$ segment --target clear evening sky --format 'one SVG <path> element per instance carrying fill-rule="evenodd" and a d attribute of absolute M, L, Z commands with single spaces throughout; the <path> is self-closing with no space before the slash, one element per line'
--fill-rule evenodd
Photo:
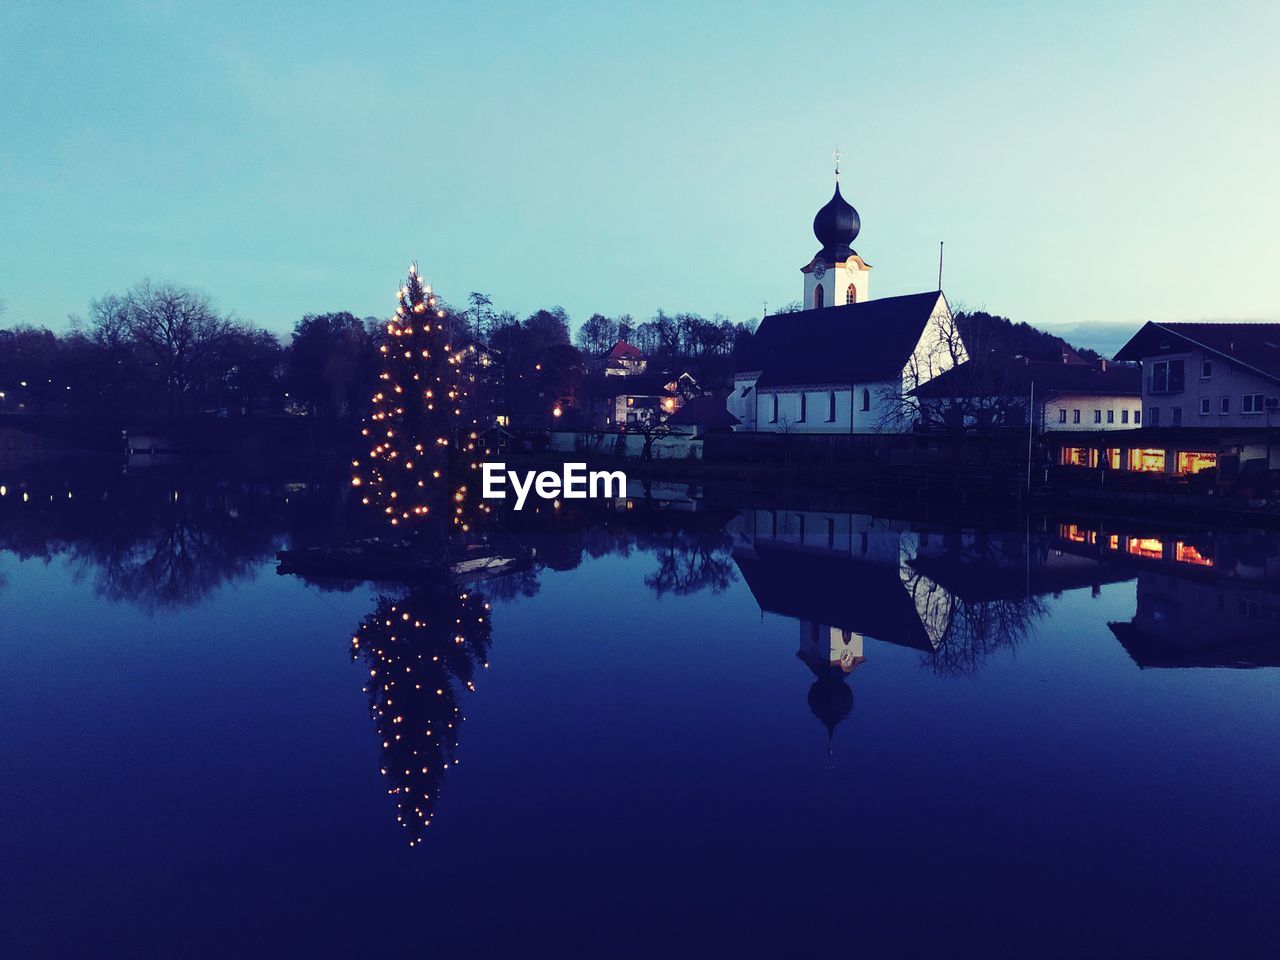
<path fill-rule="evenodd" d="M 800 268 L 816 249 L 809 222 L 832 190 L 831 149 L 844 151 L 844 191 L 863 216 L 856 248 L 873 266 L 873 297 L 933 288 L 939 239 L 945 240 L 948 297 L 1067 333 L 1082 343 L 1112 350 L 1142 319 L 1280 319 L 1273 278 L 1280 255 L 1277 108 L 1280 3 L 1255 3 L 581 3 L 403 3 L 399 4 L 41 3 L 8 0 L 0 6 L 0 296 L 8 305 L 0 321 L 60 327 L 91 298 L 147 277 L 199 286 L 223 309 L 283 333 L 304 313 L 337 310 L 386 315 L 409 259 L 416 258 L 444 296 L 461 304 L 472 289 L 519 313 L 561 303 L 577 323 L 593 312 L 649 317 L 658 308 L 750 319 L 801 294 Z"/>

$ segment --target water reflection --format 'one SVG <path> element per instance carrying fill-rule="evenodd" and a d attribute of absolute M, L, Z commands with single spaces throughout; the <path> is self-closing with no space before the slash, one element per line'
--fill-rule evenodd
<path fill-rule="evenodd" d="M 864 637 L 921 652 L 923 662 L 938 673 L 972 673 L 994 652 L 1018 645 L 1046 613 L 1025 577 L 1030 564 L 1046 565 L 1045 551 L 1032 551 L 1032 541 L 1021 536 L 920 530 L 866 514 L 760 509 L 740 512 L 731 525 L 734 560 L 761 609 L 798 621 L 803 659 L 811 665 L 825 652 L 830 664 L 853 665 L 865 662 Z"/>
<path fill-rule="evenodd" d="M 351 640 L 351 657 L 369 668 L 365 689 L 381 748 L 381 772 L 387 779 L 387 793 L 395 798 L 398 823 L 409 832 L 409 845 L 417 844 L 432 820 L 450 766 L 458 764 L 457 749 L 463 716 L 460 701 L 463 690 L 473 692 L 476 669 L 486 667 L 491 638 L 489 605 L 480 593 L 442 577 L 437 581 L 413 587 L 396 597 L 380 596 L 373 611 L 362 621 Z"/>
<path fill-rule="evenodd" d="M 1058 524 L 1056 542 L 1063 551 L 1112 563 L 1137 575 L 1136 608 L 1132 620 L 1109 623 L 1109 628 L 1140 668 L 1203 667 L 1249 668 L 1280 665 L 1280 539 L 1275 534 L 1255 531 L 1191 531 L 1130 524 L 1073 522 Z"/>

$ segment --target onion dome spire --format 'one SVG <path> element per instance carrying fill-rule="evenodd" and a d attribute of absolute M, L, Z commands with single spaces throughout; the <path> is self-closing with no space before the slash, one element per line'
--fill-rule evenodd
<path fill-rule="evenodd" d="M 817 213 L 813 222 L 814 235 L 823 246 L 818 255 L 828 263 L 842 262 L 855 252 L 850 246 L 860 231 L 860 219 L 857 210 L 841 196 L 838 178 L 833 196 Z"/>

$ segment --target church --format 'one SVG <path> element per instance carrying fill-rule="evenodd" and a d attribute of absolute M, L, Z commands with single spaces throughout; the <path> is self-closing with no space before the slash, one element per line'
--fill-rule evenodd
<path fill-rule="evenodd" d="M 858 212 L 841 194 L 837 167 L 835 193 L 814 217 L 813 232 L 821 247 L 803 268 L 803 310 L 766 316 L 753 336 L 734 375 L 734 388 L 727 400 L 728 411 L 740 421 L 737 431 L 804 433 L 899 433 L 911 430 L 914 423 L 915 388 L 968 358 L 942 290 L 872 300 L 869 291 L 870 267 L 852 247 L 861 227 Z"/>

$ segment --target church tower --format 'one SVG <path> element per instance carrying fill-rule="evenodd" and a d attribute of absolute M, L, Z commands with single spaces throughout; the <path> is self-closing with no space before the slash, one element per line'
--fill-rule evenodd
<path fill-rule="evenodd" d="M 869 265 L 850 247 L 860 230 L 860 219 L 857 210 L 843 198 L 840 192 L 838 154 L 837 150 L 836 185 L 832 199 L 819 210 L 813 221 L 813 231 L 822 248 L 803 269 L 804 279 L 804 310 L 864 302 L 868 298 Z"/>

